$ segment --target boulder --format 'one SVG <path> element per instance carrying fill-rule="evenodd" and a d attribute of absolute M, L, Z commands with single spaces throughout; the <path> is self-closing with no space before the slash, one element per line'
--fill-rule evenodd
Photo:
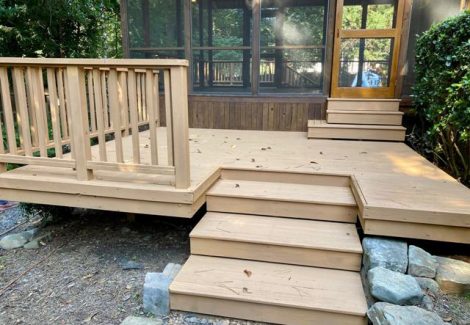
<path fill-rule="evenodd" d="M 449 258 L 437 257 L 438 267 L 437 266 L 436 280 L 439 285 L 441 290 L 446 293 L 455 294 L 466 294 L 470 293 L 470 263 L 466 263 L 466 262 Z"/>
<path fill-rule="evenodd" d="M 180 264 L 169 263 L 162 273 L 147 273 L 145 279 L 143 297 L 144 311 L 157 316 L 165 316 L 169 314 L 170 308 L 169 286 L 181 268 Z"/>
<path fill-rule="evenodd" d="M 415 277 L 416 280 L 422 289 L 423 290 L 426 292 L 428 292 L 428 291 L 435 295 L 437 295 L 439 292 L 439 284 L 434 280 L 429 278 Z"/>
<path fill-rule="evenodd" d="M 423 291 L 416 280 L 412 276 L 389 270 L 382 267 L 376 267 L 368 271 L 368 279 L 372 296 L 379 300 L 399 305 L 412 305 L 420 303 L 424 295 Z"/>
<path fill-rule="evenodd" d="M 444 325 L 444 322 L 436 313 L 430 312 L 415 306 L 399 306 L 382 302 L 378 302 L 371 307 L 368 311 L 367 314 L 373 325 Z"/>
<path fill-rule="evenodd" d="M 122 325 L 162 325 L 163 321 L 159 319 L 158 319 L 143 317 L 128 316 L 121 324 Z"/>
<path fill-rule="evenodd" d="M 35 229 L 30 230 L 5 236 L 0 240 L 0 248 L 7 250 L 12 249 L 23 247 L 26 243 L 30 241 L 36 233 L 38 231 Z"/>
<path fill-rule="evenodd" d="M 407 269 L 408 261 L 407 246 L 406 242 L 396 240 L 368 237 L 363 239 L 363 264 L 367 271 L 371 269 L 379 266 L 398 272 L 405 273 Z"/>
<path fill-rule="evenodd" d="M 436 258 L 424 250 L 416 246 L 411 245 L 409 246 L 408 257 L 409 258 L 408 265 L 408 274 L 415 276 L 420 277 L 434 278 L 436 274 L 437 262 Z"/>

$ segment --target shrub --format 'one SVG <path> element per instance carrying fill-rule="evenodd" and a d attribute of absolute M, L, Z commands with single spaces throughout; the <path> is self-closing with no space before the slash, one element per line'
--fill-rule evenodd
<path fill-rule="evenodd" d="M 447 171 L 466 185 L 470 185 L 470 10 L 434 25 L 427 31 L 420 36 L 417 42 L 416 61 L 415 67 L 417 80 L 413 89 L 415 109 L 420 122 L 412 137 L 413 144 L 422 152 Z"/>

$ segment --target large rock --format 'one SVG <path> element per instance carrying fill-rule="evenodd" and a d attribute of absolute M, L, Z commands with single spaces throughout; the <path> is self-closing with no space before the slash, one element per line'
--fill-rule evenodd
<path fill-rule="evenodd" d="M 434 295 L 437 295 L 439 292 L 439 284 L 434 280 L 429 278 L 415 277 L 416 280 L 420 286 L 425 292 L 429 291 L 430 292 Z"/>
<path fill-rule="evenodd" d="M 129 316 L 120 324 L 123 325 L 162 325 L 163 321 L 159 319 L 157 319 L 142 317 Z"/>
<path fill-rule="evenodd" d="M 437 257 L 438 265 L 436 276 L 436 280 L 439 285 L 441 290 L 446 293 L 457 294 L 465 294 L 470 293 L 470 264 L 463 261 L 447 258 L 441 257 Z"/>
<path fill-rule="evenodd" d="M 363 240 L 363 261 L 364 267 L 368 270 L 379 266 L 398 272 L 405 273 L 407 269 L 408 261 L 407 246 L 406 242 L 396 240 L 368 237 Z"/>
<path fill-rule="evenodd" d="M 170 309 L 169 286 L 181 268 L 180 264 L 169 263 L 162 273 L 147 273 L 145 279 L 143 297 L 144 311 L 157 316 L 164 316 L 169 315 Z"/>
<path fill-rule="evenodd" d="M 389 270 L 382 267 L 376 267 L 368 271 L 368 278 L 371 294 L 379 300 L 399 305 L 412 305 L 420 303 L 424 295 L 423 291 L 416 280 L 412 276 Z"/>
<path fill-rule="evenodd" d="M 399 306 L 382 302 L 378 302 L 371 307 L 368 311 L 367 314 L 369 318 L 374 325 L 442 325 L 446 323 L 435 313 L 424 310 L 415 306 Z"/>
<path fill-rule="evenodd" d="M 24 245 L 30 241 L 37 232 L 36 228 L 32 230 L 30 230 L 14 234 L 8 235 L 4 237 L 0 240 L 0 248 L 7 250 L 12 249 L 23 247 Z"/>
<path fill-rule="evenodd" d="M 409 246 L 408 257 L 409 258 L 408 265 L 408 273 L 414 276 L 421 277 L 434 278 L 436 274 L 437 262 L 436 258 L 424 250 L 415 246 L 411 245 Z"/>

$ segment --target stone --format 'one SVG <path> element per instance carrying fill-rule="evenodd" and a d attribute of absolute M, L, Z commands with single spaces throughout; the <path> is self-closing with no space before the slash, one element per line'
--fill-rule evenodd
<path fill-rule="evenodd" d="M 436 280 L 439 285 L 441 290 L 445 293 L 462 295 L 470 293 L 470 263 L 466 263 L 466 262 L 449 258 L 437 257 L 438 266 L 436 276 Z"/>
<path fill-rule="evenodd" d="M 368 279 L 372 296 L 379 300 L 399 305 L 412 305 L 420 303 L 424 295 L 422 290 L 417 281 L 412 276 L 403 274 L 399 272 L 392 271 L 382 267 L 376 267 L 368 271 Z"/>
<path fill-rule="evenodd" d="M 402 241 L 380 238 L 368 237 L 363 239 L 363 264 L 367 271 L 373 268 L 380 266 L 396 272 L 405 273 L 407 269 L 408 261 L 407 245 L 406 242 Z"/>
<path fill-rule="evenodd" d="M 7 250 L 12 249 L 23 247 L 27 242 L 31 240 L 36 233 L 37 231 L 36 229 L 32 229 L 30 230 L 14 234 L 8 235 L 4 237 L 0 240 L 0 248 Z"/>
<path fill-rule="evenodd" d="M 124 270 L 138 270 L 143 269 L 143 265 L 139 263 L 132 261 L 125 261 L 121 263 L 121 268 Z"/>
<path fill-rule="evenodd" d="M 383 302 L 378 302 L 371 307 L 368 311 L 367 314 L 373 325 L 445 325 L 444 321 L 435 313 L 427 311 L 421 308 L 414 306 L 399 306 Z"/>
<path fill-rule="evenodd" d="M 429 278 L 415 277 L 416 280 L 422 289 L 423 290 L 426 292 L 430 291 L 433 295 L 437 295 L 439 292 L 439 284 L 434 280 Z"/>
<path fill-rule="evenodd" d="M 425 295 L 422 300 L 421 305 L 422 308 L 426 310 L 431 311 L 434 309 L 434 302 L 431 297 L 430 297 L 427 295 Z"/>
<path fill-rule="evenodd" d="M 163 321 L 159 319 L 143 317 L 128 316 L 121 324 L 122 325 L 162 325 Z"/>
<path fill-rule="evenodd" d="M 408 265 L 408 274 L 419 277 L 435 278 L 437 267 L 437 262 L 436 258 L 424 250 L 416 246 L 411 245 L 409 246 L 408 257 L 409 258 Z"/>
<path fill-rule="evenodd" d="M 147 273 L 145 279 L 143 297 L 144 311 L 157 316 L 167 316 L 170 311 L 169 286 L 181 268 L 180 264 L 169 263 L 162 273 Z"/>

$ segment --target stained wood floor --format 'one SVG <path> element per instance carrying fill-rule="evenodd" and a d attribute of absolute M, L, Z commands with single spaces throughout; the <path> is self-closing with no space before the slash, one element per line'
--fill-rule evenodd
<path fill-rule="evenodd" d="M 360 212 L 360 219 L 366 233 L 470 243 L 470 191 L 451 177 L 402 143 L 326 140 L 308 140 L 305 132 L 245 131 L 234 130 L 190 129 L 191 187 L 187 190 L 176 190 L 169 184 L 165 184 L 164 176 L 155 176 L 106 172 L 96 173 L 96 180 L 85 182 L 76 182 L 73 170 L 27 166 L 0 175 L 0 186 L 3 198 L 44 203 L 71 205 L 131 212 L 135 210 L 145 213 L 184 217 L 190 217 L 205 201 L 205 193 L 217 179 L 221 168 L 234 168 L 304 173 L 319 173 L 351 176 L 352 187 Z M 149 162 L 148 132 L 141 132 L 140 137 L 143 162 Z M 166 133 L 164 128 L 159 128 L 160 161 L 166 161 Z M 108 156 L 112 159 L 114 151 L 114 142 L 107 142 Z M 131 140 L 128 136 L 124 141 L 124 148 L 131 148 Z M 98 146 L 92 147 L 94 159 L 98 159 Z M 125 151 L 125 159 L 130 161 L 132 152 Z M 119 208 L 115 208 L 115 198 L 120 200 Z"/>

